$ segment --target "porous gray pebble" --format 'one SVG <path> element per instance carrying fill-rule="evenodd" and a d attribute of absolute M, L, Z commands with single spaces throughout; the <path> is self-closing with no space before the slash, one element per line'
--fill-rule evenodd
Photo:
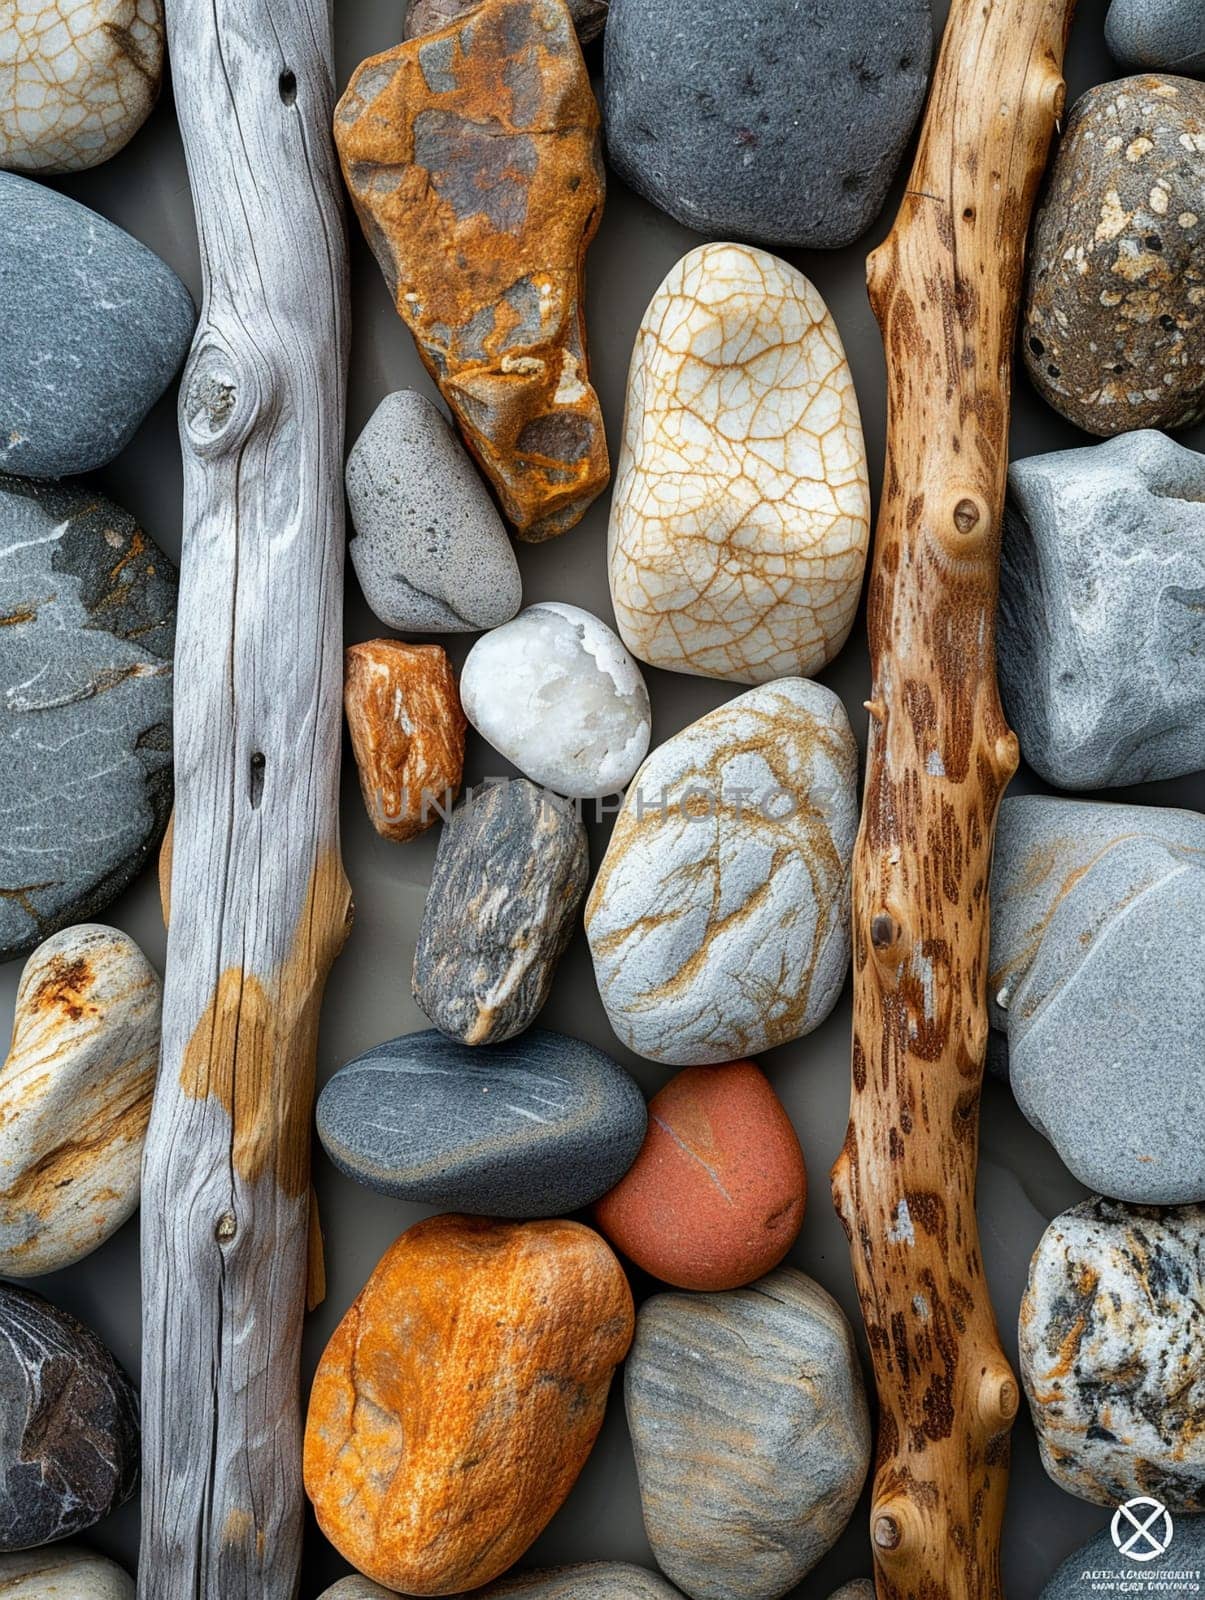
<path fill-rule="evenodd" d="M 412 990 L 419 1007 L 442 1032 L 470 1046 L 507 1041 L 530 1026 L 547 999 L 556 965 L 574 932 L 577 909 L 586 888 L 589 866 L 586 832 L 580 816 L 569 805 L 521 778 L 491 785 L 463 799 L 442 829 L 415 951 Z"/>
<path fill-rule="evenodd" d="M 1180 75 L 1205 76 L 1205 9 L 1200 0 L 1112 0 L 1105 22 L 1105 37 L 1110 52 L 1119 63 L 1128 67 L 1161 70 Z"/>
<path fill-rule="evenodd" d="M 692 1600 L 776 1600 L 793 1587 L 837 1541 L 856 1505 L 870 1461 L 870 1423 L 852 1332 L 836 1302 L 817 1284 L 796 1269 L 780 1268 L 744 1289 L 719 1293 L 655 1295 L 638 1313 L 635 1339 L 626 1365 L 625 1396 L 646 1529 L 658 1565 Z"/>
<path fill-rule="evenodd" d="M 801 7 L 790 0 L 612 0 L 605 34 L 604 119 L 610 163 L 634 189 L 684 225 L 710 235 L 801 247 L 837 248 L 861 235 L 878 214 L 923 102 L 933 43 L 929 0 L 863 0 L 858 4 Z"/>
<path fill-rule="evenodd" d="M 87 1528 L 130 1498 L 137 1480 L 139 1449 L 138 1402 L 131 1383 L 99 1338 L 72 1317 L 26 1290 L 0 1283 L 0 1551 L 22 1550 L 66 1538 Z"/>
<path fill-rule="evenodd" d="M 196 313 L 187 289 L 165 262 L 121 229 L 65 195 L 13 174 L 0 172 L 0 299 L 4 308 L 4 336 L 0 344 L 0 471 L 48 479 L 90 471 L 108 462 L 123 449 L 185 359 Z"/>
<path fill-rule="evenodd" d="M 135 1585 L 123 1569 L 100 1555 L 80 1547 L 59 1545 L 50 1548 L 0 1555 L 0 1592 L 6 1600 L 135 1600 Z"/>
<path fill-rule="evenodd" d="M 559 1216 L 585 1207 L 615 1185 L 637 1157 L 647 1124 L 644 1098 L 632 1077 L 602 1051 L 591 1045 L 547 1030 L 532 1030 L 510 1043 L 477 1051 L 429 1030 L 381 1043 L 343 1066 L 324 1087 L 317 1106 L 317 1131 L 328 1154 L 340 1169 L 377 1191 L 444 1209 L 497 1217 L 531 1218 Z"/>
<path fill-rule="evenodd" d="M 875 1600 L 876 1590 L 872 1579 L 856 1579 L 844 1585 L 830 1596 L 828 1600 Z"/>
<path fill-rule="evenodd" d="M 351 560 L 369 607 L 383 623 L 400 631 L 461 632 L 491 629 L 515 616 L 521 602 L 521 580 L 512 545 L 488 491 L 460 441 L 436 405 L 416 391 L 404 390 L 385 396 L 362 431 L 346 463 L 346 485 L 355 535 L 350 545 Z"/>
<path fill-rule="evenodd" d="M 1020 738 L 1023 757 L 1044 779 L 1063 789 L 1084 790 L 1176 777 L 1205 767 L 1205 477 L 1205 456 L 1150 430 L 1125 434 L 1103 444 L 1022 459 L 1011 464 L 1002 556 L 998 641 L 999 672 L 1005 709 Z"/>
<path fill-rule="evenodd" d="M 1040 1600 L 1098 1600 L 1101 1595 L 1144 1595 L 1172 1600 L 1186 1600 L 1199 1591 L 1199 1576 L 1205 1567 L 1205 1518 L 1179 1518 L 1166 1522 L 1156 1515 L 1151 1529 L 1155 1542 L 1148 1541 L 1138 1529 L 1158 1508 L 1149 1505 L 1135 1508 L 1137 1523 L 1128 1519 L 1119 1508 L 1105 1528 L 1060 1565 L 1041 1591 Z M 1115 1543 L 1111 1529 L 1116 1520 L 1120 1543 Z M 1170 1542 L 1160 1549 L 1170 1531 Z M 1129 1554 L 1130 1548 L 1138 1554 L 1138 1560 Z"/>
<path fill-rule="evenodd" d="M 1136 1208 L 1095 1197 L 1063 1213 L 1048 1227 L 1035 1252 L 1020 1313 L 1021 1372 L 1045 1469 L 1062 1490 L 1110 1508 L 1139 1495 L 1151 1495 L 1179 1514 L 1205 1511 L 1205 1328 L 1199 1299 L 1205 1275 L 1205 1207 Z"/>
<path fill-rule="evenodd" d="M 1205 817 L 1191 811 L 1033 796 L 1005 798 L 1000 811 L 991 884 L 990 1018 L 1008 1033 L 1010 1086 L 1023 1113 L 1054 1146 L 1074 1176 L 1096 1193 L 1141 1204 L 1176 1205 L 1205 1201 L 1205 1143 L 1200 1136 L 1200 1110 L 1205 1101 L 1205 961 Z"/>
<path fill-rule="evenodd" d="M 171 720 L 176 574 L 169 560 L 127 514 L 99 495 L 72 484 L 42 484 L 0 475 L 0 677 L 0 905 L 0 960 L 11 960 L 66 924 L 91 920 L 133 880 L 160 839 L 172 804 Z"/>

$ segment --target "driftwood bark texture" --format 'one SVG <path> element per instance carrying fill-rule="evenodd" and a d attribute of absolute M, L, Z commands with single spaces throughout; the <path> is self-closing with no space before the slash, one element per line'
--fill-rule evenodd
<path fill-rule="evenodd" d="M 351 904 L 338 844 L 343 528 L 342 447 L 348 323 L 346 259 L 338 174 L 330 133 L 334 97 L 329 13 L 325 0 L 169 0 L 167 11 L 176 96 L 198 222 L 206 297 L 179 404 L 185 471 L 184 543 L 176 661 L 176 805 L 170 863 L 171 904 L 161 1069 L 146 1153 L 143 1190 L 143 1523 L 138 1595 L 149 1600 L 292 1600 L 299 1576 L 302 1518 L 299 1356 L 310 1250 L 308 1169 L 316 1025 L 325 975 L 345 936 Z"/>
<path fill-rule="evenodd" d="M 1060 67 L 1074 0 L 953 0 L 910 184 L 893 229 L 869 262 L 869 290 L 886 349 L 889 411 L 887 459 L 869 596 L 872 669 L 871 728 L 863 816 L 854 862 L 854 1031 L 850 1125 L 833 1177 L 834 1200 L 847 1232 L 879 1390 L 880 1422 L 871 1525 L 878 1595 L 917 1600 L 987 1600 L 1000 1594 L 999 1548 L 1017 1384 L 1000 1347 L 980 1253 L 974 1206 L 979 1100 L 987 1028 L 988 884 L 996 811 L 1018 755 L 996 693 L 994 623 L 1007 453 L 1011 371 L 1027 224 L 1064 94 Z"/>

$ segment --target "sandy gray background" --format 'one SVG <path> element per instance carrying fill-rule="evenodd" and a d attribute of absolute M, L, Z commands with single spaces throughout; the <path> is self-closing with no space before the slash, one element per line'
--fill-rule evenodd
<path fill-rule="evenodd" d="M 343 843 L 357 908 L 354 931 L 328 985 L 319 1056 L 321 1080 L 355 1053 L 386 1038 L 426 1025 L 409 995 L 409 970 L 435 844 L 435 833 L 401 847 L 377 838 L 366 819 L 349 759 L 343 789 Z M 1023 1120 L 1006 1088 L 993 1080 L 984 1089 L 979 1207 L 987 1268 L 1005 1345 L 1016 1362 L 1015 1323 L 1029 1257 L 1047 1221 L 1083 1194 L 1046 1143 Z M 790 1258 L 836 1295 L 860 1329 L 843 1235 L 831 1209 L 826 1173 L 841 1144 L 848 1109 L 849 990 L 827 1023 L 801 1042 L 762 1059 L 800 1134 L 812 1187 L 802 1235 Z M 618 447 L 627 367 L 637 325 L 648 300 L 677 258 L 701 241 L 611 180 L 603 226 L 589 256 L 588 316 L 592 378 L 603 400 L 613 461 Z M 200 292 L 191 203 L 169 87 L 149 124 L 123 153 L 99 170 L 62 180 L 59 186 L 153 246 Z M 529 1564 L 612 1558 L 650 1563 L 617 1384 L 604 1432 L 568 1501 L 529 1553 Z M 331 1331 L 388 1244 L 423 1211 L 370 1193 L 336 1174 L 317 1149 L 316 1174 L 326 1239 L 328 1298 L 306 1330 L 307 1377 Z M 1070 1498 L 1050 1483 L 1040 1465 L 1027 1417 L 1019 1421 L 1005 1542 L 1005 1587 L 1012 1600 L 1035 1597 L 1054 1565 L 1105 1522 L 1107 1512 Z M 864 292 L 864 256 L 890 225 L 900 185 L 873 231 L 849 250 L 790 256 L 817 283 L 836 317 L 852 365 L 861 404 L 876 502 L 883 457 L 884 390 L 881 346 Z M 354 222 L 352 226 L 354 333 L 348 439 L 352 440 L 384 393 L 409 385 L 432 391 Z M 140 1359 L 137 1219 L 91 1258 L 34 1286 L 93 1325 L 134 1374 Z M 124 456 L 97 480 L 174 556 L 179 553 L 181 481 L 173 396 L 156 409 Z M 606 495 L 577 529 L 548 545 L 518 547 L 526 601 L 571 600 L 611 621 L 605 566 Z M 624 1054 L 611 1035 L 595 990 L 585 941 L 580 935 L 563 961 L 541 1022 L 614 1050 L 652 1093 L 669 1071 Z M 362 58 L 398 42 L 404 0 L 334 0 L 339 89 Z M 648 670 L 656 743 L 738 691 L 731 685 Z M 1070 96 L 1120 73 L 1104 51 L 1102 29 L 1106 0 L 1082 0 L 1066 67 Z M 1036 398 L 1023 375 L 1018 377 L 1013 430 L 1014 456 L 1087 442 Z M 795 1593 L 821 1600 L 842 1581 L 869 1571 L 864 1502 L 837 1547 Z M 162 966 L 165 938 L 149 873 L 107 913 Z M 868 674 L 861 618 L 852 641 L 823 679 L 841 695 L 863 740 Z M 134 1567 L 138 1523 L 136 1502 L 93 1530 L 88 1541 Z M 311 1526 L 302 1591 L 307 1600 L 348 1569 Z M 1195 777 L 1129 791 L 1124 798 L 1202 806 L 1205 785 Z M 348 566 L 347 637 L 351 642 L 384 632 L 366 608 Z M 504 772 L 507 765 L 470 733 L 466 777 Z M 9 1016 L 21 964 L 3 968 L 3 1016 Z M 596 866 L 605 846 L 605 828 L 594 828 L 590 851 Z M 459 664 L 471 639 L 453 636 L 445 641 Z M 1205 427 L 1181 436 L 1205 449 Z M 1041 787 L 1023 771 L 1018 787 Z M 636 1276 L 638 1298 L 651 1286 Z"/>

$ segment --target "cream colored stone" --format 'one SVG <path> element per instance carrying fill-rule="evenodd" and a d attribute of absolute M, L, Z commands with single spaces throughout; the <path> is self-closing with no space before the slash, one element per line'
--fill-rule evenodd
<path fill-rule="evenodd" d="M 677 263 L 652 299 L 641 324 L 631 362 L 624 432 L 609 527 L 609 567 L 612 598 L 622 639 L 638 658 L 662 668 L 745 683 L 761 683 L 786 675 L 812 675 L 831 660 L 848 636 L 858 601 L 868 542 L 869 502 L 865 449 L 852 378 L 835 324 L 816 288 L 791 265 L 745 244 L 711 243 L 691 251 Z"/>
<path fill-rule="evenodd" d="M 135 1584 L 120 1567 L 93 1552 L 71 1544 L 49 1547 L 0 1556 L 0 1592 L 6 1600 L 134 1600 Z"/>
<path fill-rule="evenodd" d="M 163 0 L 6 0 L 0 7 L 0 166 L 26 172 L 54 173 L 89 169 L 116 154 L 142 125 L 158 96 L 164 52 Z"/>
<path fill-rule="evenodd" d="M 37 948 L 28 960 L 19 986 L 10 1052 L 0 1072 L 0 1274 L 25 1279 L 69 1266 L 94 1250 L 128 1218 L 139 1202 L 141 1160 L 159 1057 L 162 993 L 160 979 L 133 940 L 117 929 L 83 923 L 60 931 Z"/>

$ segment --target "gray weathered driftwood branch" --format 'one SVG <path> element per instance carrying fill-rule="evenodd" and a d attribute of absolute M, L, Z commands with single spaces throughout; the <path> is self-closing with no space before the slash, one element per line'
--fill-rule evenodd
<path fill-rule="evenodd" d="M 200 239 L 206 296 L 179 406 L 185 468 L 184 537 L 176 667 L 176 795 L 162 1065 L 146 1153 L 142 1210 L 144 1477 L 139 1596 L 156 1600 L 288 1600 L 297 1592 L 301 1536 L 299 1353 L 306 1292 L 310 1123 L 317 1018 L 326 973 L 344 938 L 351 908 L 338 842 L 343 523 L 342 448 L 348 326 L 346 261 L 338 175 L 330 135 L 333 92 L 329 9 L 324 0 L 167 0 L 169 44 Z"/>

